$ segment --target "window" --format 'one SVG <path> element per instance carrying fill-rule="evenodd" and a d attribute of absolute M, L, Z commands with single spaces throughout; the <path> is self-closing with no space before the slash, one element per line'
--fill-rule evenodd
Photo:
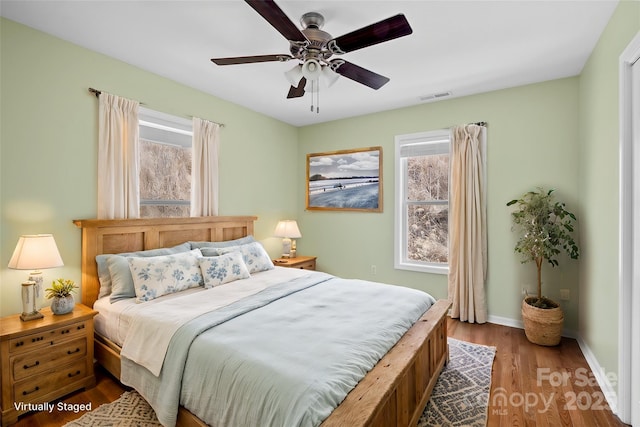
<path fill-rule="evenodd" d="M 140 184 L 140 217 L 188 217 L 190 213 L 192 153 L 192 122 L 188 120 L 140 107 L 139 116 Z"/>
<path fill-rule="evenodd" d="M 448 274 L 448 234 L 449 194 L 449 168 L 450 130 L 436 131 L 404 135 L 400 135 L 395 138 L 396 199 L 395 204 L 395 268 L 444 274 Z"/>

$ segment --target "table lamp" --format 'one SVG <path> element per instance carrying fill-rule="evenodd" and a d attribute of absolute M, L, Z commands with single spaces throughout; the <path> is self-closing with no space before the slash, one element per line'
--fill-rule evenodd
<path fill-rule="evenodd" d="M 296 221 L 294 220 L 283 220 L 278 222 L 274 234 L 277 237 L 283 237 L 283 243 L 282 258 L 296 258 L 296 245 L 293 239 L 302 237 Z"/>
<path fill-rule="evenodd" d="M 41 269 L 60 267 L 64 265 L 52 234 L 39 234 L 37 235 L 26 235 L 20 236 L 13 254 L 9 262 L 8 267 L 13 269 L 28 270 L 32 270 L 27 281 L 22 283 L 22 300 L 23 312 L 20 317 L 23 321 L 33 320 L 41 318 L 44 316 L 37 310 L 36 301 L 42 291 L 42 285 L 43 281 Z"/>

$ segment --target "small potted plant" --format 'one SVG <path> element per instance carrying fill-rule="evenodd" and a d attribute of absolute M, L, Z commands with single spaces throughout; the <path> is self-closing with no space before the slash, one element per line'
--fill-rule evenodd
<path fill-rule="evenodd" d="M 52 312 L 57 315 L 65 314 L 74 310 L 75 302 L 73 295 L 70 295 L 78 288 L 72 280 L 60 278 L 52 282 L 51 288 L 46 289 L 46 297 L 53 300 L 51 306 Z"/>
<path fill-rule="evenodd" d="M 522 263 L 534 261 L 537 268 L 537 296 L 527 296 L 522 303 L 522 314 L 526 337 L 533 343 L 549 346 L 557 345 L 560 341 L 564 316 L 561 307 L 554 301 L 542 295 L 542 284 L 541 275 L 542 265 L 545 260 L 554 267 L 558 265 L 557 255 L 565 252 L 571 259 L 579 259 L 579 249 L 572 235 L 574 231 L 574 224 L 577 220 L 574 214 L 566 210 L 565 204 L 554 200 L 553 190 L 545 190 L 539 187 L 536 191 L 527 192 L 518 199 L 511 200 L 506 206 L 515 205 L 516 210 L 511 213 L 513 224 L 513 230 L 520 233 L 520 237 L 515 247 L 515 252 L 522 254 Z"/>

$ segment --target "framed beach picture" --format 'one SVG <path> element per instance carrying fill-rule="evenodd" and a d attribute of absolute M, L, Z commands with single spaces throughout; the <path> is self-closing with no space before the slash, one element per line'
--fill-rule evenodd
<path fill-rule="evenodd" d="M 362 148 L 321 153 L 307 154 L 307 176 L 306 209 L 311 210 L 327 210 L 350 211 L 382 212 L 382 147 L 377 147 Z"/>

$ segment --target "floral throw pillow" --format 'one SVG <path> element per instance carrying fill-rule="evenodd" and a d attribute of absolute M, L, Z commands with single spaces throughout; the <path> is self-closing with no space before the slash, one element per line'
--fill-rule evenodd
<path fill-rule="evenodd" d="M 252 242 L 254 243 L 245 244 L 238 246 L 219 248 L 203 248 L 201 249 L 204 256 L 217 256 L 232 252 L 238 251 L 242 254 L 244 261 L 248 268 L 250 274 L 273 269 L 274 265 L 264 247 L 258 242 Z"/>
<path fill-rule="evenodd" d="M 220 256 L 212 257 L 204 257 L 199 259 L 200 267 L 203 275 L 205 288 L 210 288 L 237 280 L 249 278 L 250 274 L 246 265 L 240 252 L 231 252 Z"/>
<path fill-rule="evenodd" d="M 135 296 L 133 292 L 133 284 L 130 279 L 125 281 L 128 282 L 119 288 L 125 290 L 124 292 L 112 294 L 112 288 L 117 286 L 116 283 L 111 284 L 114 279 L 112 269 L 108 266 L 113 263 L 118 265 L 113 268 L 117 271 L 119 276 L 124 277 L 130 274 L 128 264 L 123 257 L 143 257 L 167 255 L 186 252 L 193 249 L 188 241 L 184 243 L 170 248 L 162 248 L 132 252 L 115 254 L 104 254 L 96 256 L 96 261 L 100 286 L 99 298 L 106 296 L 111 294 L 111 303 L 118 300 Z M 112 260 L 116 256 L 121 262 Z M 130 287 L 130 295 L 127 294 Z"/>
<path fill-rule="evenodd" d="M 203 279 L 198 260 L 202 255 L 200 250 L 196 249 L 191 251 L 179 254 L 141 258 L 127 257 L 129 264 L 134 284 L 136 296 L 139 302 L 149 301 L 164 295 L 203 285 Z"/>

